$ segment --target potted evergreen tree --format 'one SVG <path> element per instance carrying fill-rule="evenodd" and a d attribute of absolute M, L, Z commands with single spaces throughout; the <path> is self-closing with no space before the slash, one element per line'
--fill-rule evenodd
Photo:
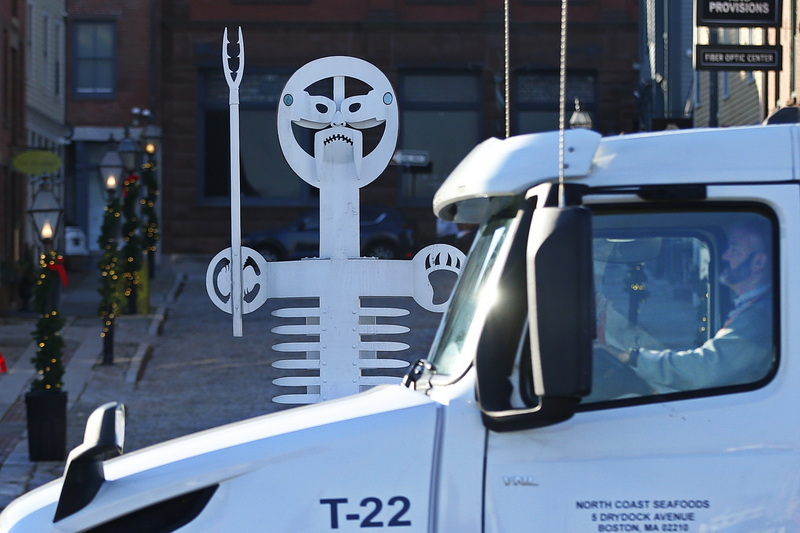
<path fill-rule="evenodd" d="M 51 249 L 40 256 L 40 271 L 34 289 L 34 304 L 39 316 L 33 335 L 37 348 L 33 361 L 37 373 L 25 398 L 26 404 L 29 452 L 30 461 L 63 461 L 66 456 L 67 395 L 63 388 L 64 365 L 63 361 L 64 341 L 59 332 L 65 321 L 58 312 L 57 305 L 60 283 L 66 284 L 66 275 L 63 263 L 63 257 Z"/>

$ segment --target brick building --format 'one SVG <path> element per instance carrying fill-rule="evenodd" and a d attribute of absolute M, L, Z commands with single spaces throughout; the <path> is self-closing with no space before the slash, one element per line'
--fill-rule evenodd
<path fill-rule="evenodd" d="M 98 177 L 98 164 L 110 145 L 108 140 L 120 141 L 128 133 L 136 139 L 148 118 L 141 111 L 148 110 L 153 118 L 158 119 L 158 69 L 161 58 L 157 53 L 160 0 L 140 1 L 67 0 L 68 28 L 66 43 L 68 67 L 66 75 L 67 120 L 72 130 L 68 158 L 66 202 L 65 207 L 67 219 L 86 233 L 89 247 L 96 250 L 106 198 L 105 191 Z"/>
<path fill-rule="evenodd" d="M 95 250 L 105 201 L 96 168 L 112 137 L 119 142 L 127 128 L 135 139 L 144 124 L 144 117 L 131 115 L 131 109 L 147 110 L 164 132 L 159 164 L 162 252 L 213 254 L 229 245 L 228 89 L 223 76 L 221 57 L 222 29 L 242 27 L 246 44 L 245 71 L 241 93 L 243 232 L 280 225 L 317 204 L 317 193 L 289 170 L 278 147 L 275 122 L 277 98 L 290 74 L 309 61 L 329 55 L 357 56 L 375 65 L 389 78 L 397 93 L 400 116 L 399 149 L 428 151 L 431 165 L 423 168 L 390 167 L 361 193 L 362 204 L 382 204 L 396 207 L 419 222 L 423 240 L 433 239 L 435 222 L 431 210 L 432 195 L 444 177 L 473 146 L 489 136 L 504 136 L 504 47 L 503 0 L 153 0 L 138 2 L 113 2 L 105 0 L 68 0 L 67 63 L 67 120 L 73 131 L 68 157 L 66 217 L 86 232 L 89 246 Z M 637 109 L 633 94 L 636 83 L 638 13 L 635 0 L 586 0 L 570 7 L 569 99 L 579 96 L 584 110 L 591 112 L 596 130 L 606 133 L 637 130 Z M 511 131 L 515 134 L 556 128 L 558 109 L 559 2 L 538 0 L 511 0 Z"/>
<path fill-rule="evenodd" d="M 245 72 L 241 88 L 242 184 L 243 232 L 279 225 L 316 204 L 316 192 L 292 173 L 282 158 L 275 132 L 276 102 L 288 77 L 303 64 L 323 56 L 338 55 L 356 56 L 376 65 L 389 79 L 397 92 L 400 117 L 398 149 L 425 150 L 430 154 L 431 167 L 415 170 L 391 165 L 375 182 L 361 190 L 362 204 L 379 203 L 395 206 L 416 219 L 426 240 L 434 237 L 431 198 L 439 183 L 473 146 L 489 136 L 504 136 L 503 86 L 504 59 L 503 0 L 352 0 L 348 2 L 320 0 L 178 0 L 162 4 L 160 117 L 163 129 L 163 250 L 182 253 L 212 253 L 229 246 L 228 91 L 221 66 L 221 37 L 226 25 L 232 35 L 240 24 L 245 38 Z M 568 98 L 579 97 L 583 108 L 592 114 L 595 129 L 606 134 L 637 130 L 637 108 L 633 95 L 637 79 L 638 10 L 633 0 L 593 0 L 570 6 Z M 512 134 L 554 129 L 557 125 L 558 101 L 559 2 L 533 0 L 510 1 L 511 22 Z"/>

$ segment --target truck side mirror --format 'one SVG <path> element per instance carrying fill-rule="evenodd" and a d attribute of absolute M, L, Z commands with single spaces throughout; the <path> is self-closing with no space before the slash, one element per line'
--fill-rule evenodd
<path fill-rule="evenodd" d="M 91 502 L 105 481 L 103 461 L 121 455 L 124 447 L 125 406 L 117 402 L 110 402 L 99 407 L 92 413 L 87 421 L 83 443 L 70 452 L 65 468 L 64 481 L 54 520 L 56 522 L 79 511 Z"/>
<path fill-rule="evenodd" d="M 528 242 L 527 273 L 529 328 L 533 393 L 540 399 L 543 410 L 548 403 L 554 403 L 554 408 L 563 409 L 564 420 L 572 415 L 572 408 L 580 399 L 591 392 L 592 344 L 594 325 L 593 265 L 591 251 L 591 215 L 588 209 L 581 207 L 544 207 L 534 210 Z"/>
<path fill-rule="evenodd" d="M 528 407 L 518 408 L 509 406 L 507 392 L 512 385 L 512 360 L 498 356 L 486 359 L 478 358 L 478 390 L 484 424 L 493 431 L 511 431 L 546 426 L 567 420 L 573 415 L 579 400 L 590 392 L 592 369 L 592 342 L 594 331 L 593 263 L 591 253 L 591 213 L 584 207 L 552 207 L 556 195 L 551 183 L 537 188 L 538 196 L 531 196 L 520 226 L 530 230 L 516 236 L 503 273 L 505 286 L 527 286 L 527 292 L 506 294 L 501 311 L 490 315 L 486 331 L 497 329 L 492 320 L 505 324 L 515 322 L 504 331 L 520 331 L 527 317 L 528 340 L 519 351 L 519 378 L 520 395 Z M 517 352 L 512 346 L 497 346 L 516 342 L 491 333 L 483 344 L 490 343 L 495 354 Z M 581 190 L 575 189 L 571 193 L 579 195 Z"/>

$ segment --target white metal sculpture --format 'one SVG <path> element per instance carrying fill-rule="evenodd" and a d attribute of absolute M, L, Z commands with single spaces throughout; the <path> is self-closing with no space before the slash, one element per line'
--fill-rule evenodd
<path fill-rule="evenodd" d="M 359 189 L 377 178 L 394 155 L 398 128 L 398 113 L 395 93 L 385 76 L 373 65 L 353 57 L 327 57 L 305 64 L 289 79 L 280 98 L 277 119 L 279 144 L 289 165 L 300 178 L 320 190 L 320 257 L 286 262 L 268 262 L 256 251 L 239 245 L 240 229 L 232 229 L 232 246 L 216 255 L 207 269 L 206 283 L 209 296 L 220 309 L 234 315 L 234 336 L 241 335 L 241 316 L 259 308 L 269 298 L 318 298 L 318 307 L 284 308 L 272 312 L 277 318 L 303 318 L 306 323 L 279 325 L 272 332 L 311 339 L 277 344 L 272 348 L 281 353 L 305 354 L 305 358 L 283 359 L 272 364 L 277 368 L 314 374 L 277 378 L 274 383 L 281 386 L 305 387 L 306 393 L 281 395 L 272 400 L 278 403 L 303 404 L 354 394 L 370 386 L 398 380 L 388 376 L 362 376 L 362 369 L 402 368 L 409 364 L 403 360 L 377 357 L 377 352 L 396 352 L 409 348 L 406 343 L 365 340 L 372 336 L 407 333 L 406 326 L 378 323 L 378 319 L 408 315 L 406 309 L 365 307 L 360 304 L 363 297 L 412 297 L 424 310 L 443 312 L 449 301 L 435 302 L 430 275 L 440 269 L 460 274 L 465 255 L 452 245 L 434 244 L 420 250 L 411 261 L 360 258 Z M 244 64 L 242 35 L 239 29 L 239 71 L 232 72 L 227 62 L 227 31 L 223 38 L 223 65 L 231 92 L 231 130 L 232 170 L 232 226 L 239 224 L 238 182 L 238 89 Z M 381 138 L 373 148 L 364 150 L 363 130 L 380 127 Z M 295 128 L 312 130 L 314 141 L 308 152 L 295 138 Z"/>

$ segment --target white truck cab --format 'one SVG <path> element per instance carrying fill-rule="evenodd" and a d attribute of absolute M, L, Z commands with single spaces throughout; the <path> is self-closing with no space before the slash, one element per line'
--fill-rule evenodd
<path fill-rule="evenodd" d="M 800 124 L 603 136 L 583 129 L 563 132 L 564 182 L 559 184 L 559 133 L 535 134 L 483 142 L 454 171 L 433 199 L 437 216 L 480 226 L 460 280 L 427 359 L 416 364 L 401 386 L 383 386 L 355 396 L 250 419 L 121 456 L 123 408 L 110 403 L 91 415 L 84 443 L 70 454 L 64 477 L 18 498 L 0 516 L 1 532 L 221 531 L 608 532 L 648 531 L 723 532 L 800 531 L 800 362 L 790 354 L 800 350 L 800 273 Z"/>

